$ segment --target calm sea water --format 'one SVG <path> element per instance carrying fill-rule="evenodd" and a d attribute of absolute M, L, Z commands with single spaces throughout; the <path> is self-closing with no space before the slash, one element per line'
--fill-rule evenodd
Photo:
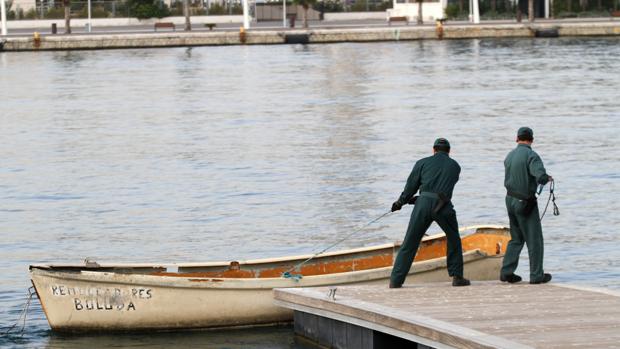
<path fill-rule="evenodd" d="M 255 46 L 33 53 L 0 53 L 0 256 L 0 327 L 3 331 L 16 321 L 29 285 L 28 264 L 51 262 L 82 262 L 86 256 L 104 262 L 160 262 L 224 260 L 271 257 L 313 252 L 388 210 L 400 193 L 415 159 L 430 154 L 433 139 L 442 136 L 452 141 L 453 156 L 464 168 L 453 198 L 461 225 L 506 224 L 502 159 L 513 146 L 516 129 L 526 124 L 534 129 L 537 150 L 556 181 L 557 200 L 562 215 L 544 218 L 546 270 L 559 282 L 620 289 L 620 172 L 620 78 L 620 41 L 616 38 L 566 39 L 440 41 L 302 46 Z M 62 336 L 51 333 L 37 301 L 33 304 L 22 339 L 0 337 L 0 346 L 65 348 L 110 347 L 301 348 L 288 327 L 233 331 L 111 336 Z M 345 248 L 401 240 L 409 217 L 409 208 L 384 219 L 340 246 Z M 524 252 L 521 274 L 527 275 L 527 257 Z"/>

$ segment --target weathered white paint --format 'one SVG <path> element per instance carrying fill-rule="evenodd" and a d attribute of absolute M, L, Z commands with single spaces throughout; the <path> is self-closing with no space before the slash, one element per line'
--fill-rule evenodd
<path fill-rule="evenodd" d="M 387 285 L 392 267 L 371 270 L 305 277 L 298 281 L 282 278 L 245 279 L 215 278 L 188 278 L 86 271 L 76 272 L 56 272 L 35 268 L 31 269 L 31 277 L 51 328 L 61 331 L 120 330 L 231 327 L 277 323 L 292 320 L 292 311 L 273 305 L 272 288 L 307 287 L 352 284 L 380 284 Z M 477 251 L 471 251 L 464 254 L 466 276 L 475 280 L 496 279 L 501 265 L 501 256 L 487 256 Z M 445 257 L 422 262 L 415 263 L 406 282 L 413 283 L 448 281 Z"/>

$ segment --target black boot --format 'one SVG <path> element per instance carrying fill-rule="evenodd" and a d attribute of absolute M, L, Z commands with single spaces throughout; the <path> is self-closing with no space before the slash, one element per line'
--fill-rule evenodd
<path fill-rule="evenodd" d="M 468 286 L 470 285 L 470 281 L 467 279 L 461 276 L 453 276 L 452 286 L 457 286 L 455 287 L 464 286 Z"/>
<path fill-rule="evenodd" d="M 500 275 L 500 281 L 504 282 L 513 283 L 517 283 L 523 280 L 522 279 L 520 276 L 513 273 L 513 274 L 504 275 Z"/>
<path fill-rule="evenodd" d="M 396 284 L 391 281 L 390 280 L 389 287 L 390 289 L 397 288 L 401 288 L 402 286 L 402 284 Z"/>
<path fill-rule="evenodd" d="M 552 278 L 551 274 L 545 273 L 542 279 L 537 281 L 530 280 L 530 284 L 538 284 L 545 283 L 549 282 Z"/>

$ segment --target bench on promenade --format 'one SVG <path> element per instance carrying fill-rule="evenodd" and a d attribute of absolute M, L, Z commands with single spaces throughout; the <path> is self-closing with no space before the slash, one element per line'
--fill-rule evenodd
<path fill-rule="evenodd" d="M 406 25 L 408 25 L 408 18 L 405 16 L 392 16 L 388 18 L 388 23 L 391 27 L 392 22 L 405 22 Z"/>
<path fill-rule="evenodd" d="M 216 24 L 214 23 L 205 23 L 204 26 L 209 28 L 210 31 L 212 31 L 215 26 L 216 28 Z"/>
<path fill-rule="evenodd" d="M 176 30 L 175 27 L 174 23 L 170 22 L 158 22 L 154 24 L 154 31 L 157 31 L 158 28 L 162 29 L 163 28 L 170 28 L 174 31 Z"/>

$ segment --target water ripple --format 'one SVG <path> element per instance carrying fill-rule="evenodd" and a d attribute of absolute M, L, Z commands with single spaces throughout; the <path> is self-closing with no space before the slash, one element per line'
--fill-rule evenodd
<path fill-rule="evenodd" d="M 312 252 L 385 212 L 399 194 L 416 158 L 428 155 L 434 138 L 447 136 L 453 145 L 452 155 L 464 168 L 453 199 L 461 225 L 507 224 L 503 198 L 503 158 L 514 145 L 515 130 L 525 124 L 535 128 L 536 148 L 557 181 L 557 196 L 562 216 L 545 218 L 546 266 L 557 281 L 620 289 L 620 235 L 613 230 L 620 225 L 620 165 L 618 81 L 620 47 L 616 38 L 563 38 L 559 39 L 462 40 L 296 46 L 211 47 L 183 49 L 16 53 L 0 53 L 1 136 L 0 204 L 0 258 L 6 267 L 0 279 L 0 328 L 5 328 L 17 319 L 28 285 L 28 263 L 81 262 L 86 256 L 109 262 L 168 262 L 260 258 Z M 68 337 L 51 334 L 37 301 L 23 339 L 0 339 L 0 346 L 66 348 L 122 346 L 232 348 L 295 347 L 289 328 L 246 332 L 173 335 Z M 410 212 L 401 212 L 378 223 L 341 246 L 352 247 L 401 240 Z M 527 254 L 519 268 L 527 270 Z"/>

